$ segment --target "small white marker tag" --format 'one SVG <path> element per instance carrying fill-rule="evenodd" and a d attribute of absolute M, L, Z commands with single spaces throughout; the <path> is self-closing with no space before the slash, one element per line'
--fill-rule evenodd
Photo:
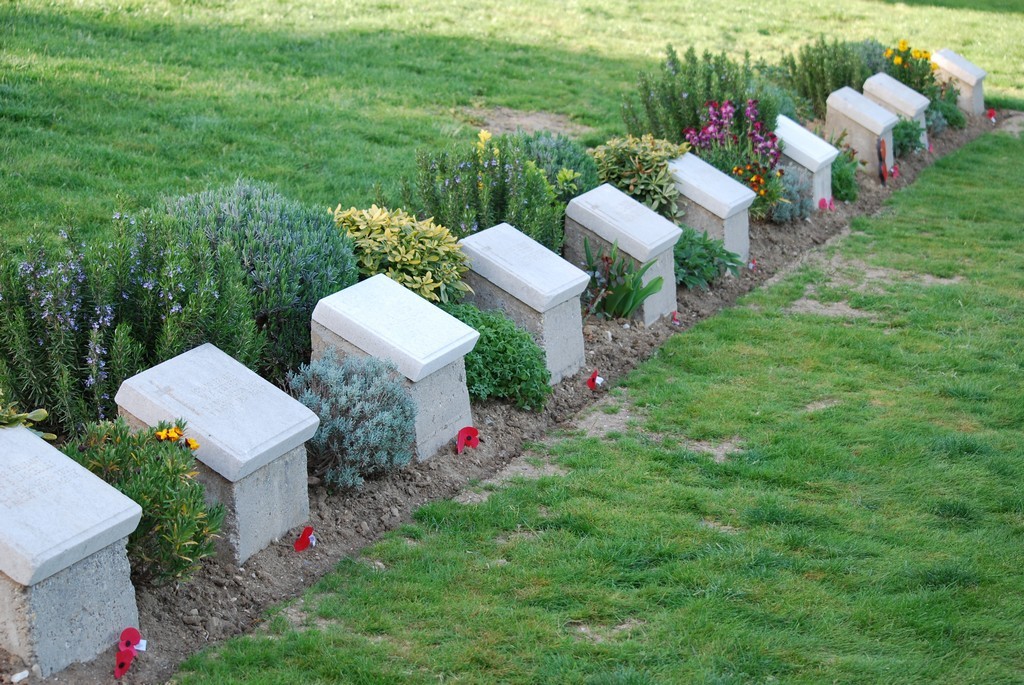
<path fill-rule="evenodd" d="M 317 543 L 317 539 L 315 535 L 311 534 L 309 538 L 311 546 L 315 547 Z"/>
<path fill-rule="evenodd" d="M 145 652 L 147 648 L 147 640 L 141 638 L 135 646 L 135 650 Z"/>
<path fill-rule="evenodd" d="M 599 386 L 603 384 L 606 380 L 599 376 L 598 375 L 595 379 L 595 383 Z"/>

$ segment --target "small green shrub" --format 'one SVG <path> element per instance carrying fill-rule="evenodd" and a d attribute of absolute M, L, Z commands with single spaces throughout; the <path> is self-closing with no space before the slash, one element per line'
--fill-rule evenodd
<path fill-rule="evenodd" d="M 413 182 L 403 184 L 406 206 L 416 207 L 421 216 L 432 218 L 461 238 L 503 222 L 508 223 L 556 253 L 560 253 L 564 235 L 564 204 L 559 201 L 545 174 L 529 157 L 524 149 L 513 139 L 492 140 L 490 132 L 480 131 L 476 145 L 459 145 L 440 152 L 420 151 L 417 156 L 417 173 Z"/>
<path fill-rule="evenodd" d="M 339 361 L 334 349 L 330 347 L 322 357 L 307 364 L 288 376 L 287 384 L 290 394 L 320 417 L 320 426 L 308 444 L 308 468 L 312 474 L 322 478 L 331 487 L 339 489 L 359 488 L 366 478 L 405 466 L 412 460 L 415 438 L 415 406 L 393 363 L 375 358 L 347 356 Z"/>
<path fill-rule="evenodd" d="M 780 224 L 808 218 L 814 208 L 813 204 L 811 183 L 806 175 L 791 167 L 781 176 L 782 190 L 782 196 L 780 201 L 771 208 L 770 218 L 772 222 Z"/>
<path fill-rule="evenodd" d="M 760 104 L 760 120 L 767 131 L 774 130 L 779 110 L 775 92 L 755 71 L 746 54 L 742 63 L 733 62 L 725 52 L 714 54 L 706 51 L 699 57 L 691 46 L 681 59 L 670 45 L 666 51 L 666 57 L 657 73 L 642 73 L 638 76 L 636 95 L 626 97 L 621 108 L 628 133 L 635 136 L 650 134 L 658 138 L 682 144 L 686 129 L 699 129 L 706 103 L 727 100 L 739 103 L 755 100 Z M 738 132 L 744 137 L 748 131 L 744 129 Z"/>
<path fill-rule="evenodd" d="M 444 310 L 481 334 L 475 347 L 465 358 L 467 384 L 470 396 L 477 400 L 508 399 L 520 408 L 538 411 L 542 410 L 551 392 L 545 354 L 528 332 L 516 326 L 514 322 L 500 311 L 492 310 L 483 311 L 470 304 L 445 305 Z"/>
<path fill-rule="evenodd" d="M 313 309 L 319 300 L 354 283 L 357 276 L 351 243 L 334 228 L 330 214 L 319 208 L 309 208 L 282 196 L 270 185 L 239 179 L 234 185 L 165 202 L 165 211 L 179 222 L 182 232 L 195 241 L 200 230 L 210 252 L 216 253 L 224 245 L 231 246 L 246 275 L 253 297 L 253 316 L 258 329 L 266 335 L 267 343 L 258 364 L 263 374 L 272 379 L 282 379 L 285 373 L 308 359 L 310 353 L 309 322 Z"/>
<path fill-rule="evenodd" d="M 12 404 L 6 403 L 4 397 L 4 390 L 0 386 L 0 429 L 22 426 L 30 429 L 37 422 L 43 421 L 47 418 L 48 414 L 45 409 L 37 409 L 30 412 L 21 412 Z M 38 431 L 33 430 L 33 432 L 47 439 L 54 439 L 57 437 L 52 434 L 43 434 Z"/>
<path fill-rule="evenodd" d="M 859 57 L 864 64 L 869 75 L 885 72 L 887 60 L 884 56 L 885 47 L 878 41 L 874 39 L 866 39 L 861 41 L 855 41 L 850 43 L 857 52 Z"/>
<path fill-rule="evenodd" d="M 599 185 L 598 170 L 593 158 L 587 152 L 586 147 L 577 141 L 561 134 L 543 131 L 530 134 L 521 133 L 507 137 L 511 144 L 520 146 L 528 156 L 544 173 L 550 185 L 554 188 L 560 202 L 567 203 L 577 195 L 585 193 Z"/>
<path fill-rule="evenodd" d="M 926 120 L 930 131 L 936 135 L 942 132 L 947 126 L 958 129 L 963 129 L 967 123 L 966 115 L 957 104 L 959 93 L 956 88 L 948 84 L 943 84 L 929 90 L 925 95 L 930 98 L 930 104 L 926 112 Z"/>
<path fill-rule="evenodd" d="M 894 153 L 895 157 L 903 157 L 908 154 L 924 149 L 924 145 L 921 140 L 921 126 L 917 121 L 904 118 L 900 118 L 899 122 L 895 125 L 892 132 Z"/>
<path fill-rule="evenodd" d="M 668 167 L 668 162 L 685 154 L 689 149 L 689 143 L 678 144 L 645 135 L 638 138 L 631 135 L 624 138 L 616 137 L 594 150 L 593 155 L 597 166 L 600 182 L 611 184 L 669 220 L 676 221 L 684 214 L 678 205 L 679 193 Z"/>
<path fill-rule="evenodd" d="M 737 275 L 743 263 L 740 256 L 725 249 L 723 241 L 711 238 L 704 233 L 682 224 L 682 234 L 674 247 L 675 273 L 676 283 L 685 287 L 707 290 L 713 281 L 728 272 Z"/>
<path fill-rule="evenodd" d="M 786 82 L 799 94 L 810 101 L 815 116 L 824 119 L 826 112 L 826 100 L 831 92 L 845 86 L 860 90 L 864 82 L 871 74 L 856 44 L 834 40 L 829 42 L 822 36 L 815 42 L 801 47 L 795 55 L 787 55 L 782 58 L 781 65 L 786 75 Z"/>
<path fill-rule="evenodd" d="M 860 164 L 855 152 L 849 145 L 844 142 L 845 132 L 837 139 L 830 140 L 831 145 L 839 149 L 840 153 L 833 162 L 831 167 L 832 185 L 832 192 L 834 200 L 851 202 L 856 201 L 859 194 L 859 188 L 857 178 L 857 171 Z"/>
<path fill-rule="evenodd" d="M 588 239 L 584 238 L 584 248 L 587 272 L 591 275 L 590 283 L 584 297 L 589 314 L 611 318 L 627 318 L 632 316 L 648 297 L 660 291 L 664 284 L 664 279 L 660 276 L 653 278 L 645 285 L 642 280 L 647 271 L 654 265 L 653 261 L 638 267 L 632 259 L 620 253 L 617 243 L 613 243 L 610 252 L 606 254 L 602 248 L 594 255 Z"/>
<path fill-rule="evenodd" d="M 391 210 L 374 205 L 368 210 L 351 209 L 343 211 L 340 204 L 334 212 L 334 221 L 354 244 L 360 274 L 364 277 L 383 274 L 430 301 L 439 302 L 457 301 L 469 288 L 461 279 L 468 268 L 466 259 L 455 237 L 443 226 L 434 224 L 432 220 L 418 220 L 401 209 Z"/>
<path fill-rule="evenodd" d="M 198 568 L 202 559 L 213 554 L 213 541 L 220 529 L 224 514 L 222 506 L 208 507 L 204 502 L 204 487 L 195 480 L 196 464 L 192 451 L 199 446 L 195 441 L 184 437 L 185 423 L 179 420 L 174 426 L 163 423 L 156 429 L 133 431 L 122 418 L 113 422 L 88 423 L 81 435 L 63 447 L 63 451 L 105 481 L 139 504 L 142 509 L 142 520 L 128 539 L 127 550 L 134 580 L 145 583 L 187 578 Z"/>

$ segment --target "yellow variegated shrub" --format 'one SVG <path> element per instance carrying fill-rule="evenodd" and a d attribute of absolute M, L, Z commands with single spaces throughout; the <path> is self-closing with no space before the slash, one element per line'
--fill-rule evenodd
<path fill-rule="evenodd" d="M 432 219 L 420 220 L 400 209 L 390 210 L 374 205 L 369 209 L 360 210 L 354 207 L 344 211 L 339 204 L 333 213 L 336 225 L 353 240 L 360 275 L 366 277 L 382 273 L 428 300 L 438 302 L 453 302 L 458 300 L 460 294 L 471 289 L 460 279 L 467 269 L 466 259 L 455 237 L 447 228 L 433 223 Z"/>

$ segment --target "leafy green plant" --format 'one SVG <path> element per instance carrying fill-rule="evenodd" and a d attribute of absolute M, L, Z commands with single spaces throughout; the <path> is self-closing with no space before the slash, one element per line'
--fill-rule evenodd
<path fill-rule="evenodd" d="M 966 116 L 957 104 L 959 93 L 957 89 L 950 84 L 942 84 L 930 89 L 924 94 L 931 99 L 926 114 L 926 120 L 928 128 L 933 134 L 939 134 L 947 127 L 961 129 L 965 127 L 967 123 Z"/>
<path fill-rule="evenodd" d="M 865 80 L 874 72 L 870 72 L 856 44 L 833 39 L 830 43 L 822 36 L 815 42 L 801 47 L 795 55 L 787 55 L 782 58 L 781 65 L 786 77 L 786 82 L 803 97 L 810 101 L 815 116 L 824 119 L 826 112 L 826 100 L 831 92 L 845 86 L 860 90 Z"/>
<path fill-rule="evenodd" d="M 114 421 L 88 423 L 80 434 L 62 448 L 65 453 L 140 505 L 143 513 L 139 526 L 128 538 L 127 551 L 134 579 L 144 583 L 188 578 L 199 566 L 202 559 L 213 554 L 213 540 L 221 528 L 224 512 L 220 505 L 210 507 L 204 502 L 204 487 L 194 479 L 197 467 L 192 451 L 200 446 L 194 439 L 184 437 L 185 422 L 180 420 L 174 424 L 162 423 L 156 428 L 133 431 L 121 417 Z"/>
<path fill-rule="evenodd" d="M 916 121 L 911 119 L 901 118 L 894 127 L 892 132 L 893 140 L 893 149 L 895 157 L 902 157 L 908 154 L 924 149 L 924 145 L 921 140 L 921 136 L 922 126 Z"/>
<path fill-rule="evenodd" d="M 666 218 L 676 221 L 684 214 L 679 205 L 679 194 L 668 166 L 669 161 L 685 154 L 689 149 L 689 143 L 677 144 L 648 135 L 637 137 L 631 135 L 624 138 L 618 137 L 610 139 L 607 143 L 596 148 L 593 153 L 600 181 L 611 184 Z"/>
<path fill-rule="evenodd" d="M 584 237 L 584 249 L 587 271 L 592 278 L 585 294 L 588 313 L 609 318 L 627 318 L 632 316 L 648 297 L 660 291 L 664 283 L 663 277 L 659 276 L 652 279 L 645 285 L 642 280 L 647 271 L 654 265 L 653 261 L 638 267 L 632 259 L 620 253 L 617 242 L 613 243 L 610 252 L 606 254 L 603 249 L 598 250 L 597 255 L 593 253 L 588 239 Z"/>
<path fill-rule="evenodd" d="M 467 384 L 470 396 L 477 400 L 507 399 L 520 408 L 541 411 L 551 393 L 550 376 L 543 351 L 528 332 L 518 327 L 509 317 L 497 310 L 481 310 L 472 304 L 444 305 L 445 311 L 480 333 L 480 337 L 472 351 L 465 356 Z"/>
<path fill-rule="evenodd" d="M 564 208 L 544 173 L 514 139 L 493 140 L 489 132 L 481 130 L 475 145 L 458 145 L 439 152 L 421 150 L 417 156 L 417 173 L 412 184 L 406 182 L 404 190 L 406 205 L 417 208 L 421 216 L 429 216 L 461 238 L 503 222 L 508 223 L 555 252 L 561 251 L 564 234 L 563 220 Z"/>
<path fill-rule="evenodd" d="M 310 358 L 309 319 L 318 300 L 354 283 L 357 277 L 351 242 L 333 227 L 330 215 L 319 208 L 306 207 L 281 195 L 270 185 L 242 179 L 230 186 L 167 201 L 164 210 L 176 219 L 184 232 L 194 241 L 199 230 L 213 253 L 223 245 L 231 246 L 246 275 L 253 297 L 253 316 L 258 329 L 266 335 L 267 343 L 259 363 L 262 373 L 270 378 L 281 379 L 285 373 Z"/>
<path fill-rule="evenodd" d="M 30 412 L 21 412 L 12 404 L 6 403 L 4 399 L 4 392 L 2 387 L 0 387 L 0 429 L 22 426 L 30 429 L 37 422 L 43 421 L 48 417 L 48 412 L 44 409 L 36 409 Z M 51 440 L 57 437 L 52 434 L 46 434 L 33 430 L 38 436 Z"/>
<path fill-rule="evenodd" d="M 775 90 L 759 77 L 750 63 L 749 55 L 745 55 L 742 63 L 735 62 L 724 52 L 715 55 L 706 51 L 699 57 L 691 46 L 681 59 L 670 45 L 666 51 L 666 57 L 657 73 L 642 72 L 638 77 L 635 95 L 626 97 L 621 108 L 628 133 L 635 136 L 646 134 L 678 143 L 683 142 L 686 129 L 700 129 L 706 103 L 729 100 L 740 104 L 754 99 L 760 103 L 760 121 L 767 130 L 773 130 L 780 109 Z M 744 137 L 749 130 L 742 128 L 738 133 Z"/>
<path fill-rule="evenodd" d="M 802 173 L 795 168 L 787 168 L 785 173 L 780 177 L 782 185 L 782 195 L 780 201 L 773 206 L 770 213 L 770 218 L 773 223 L 787 223 L 809 217 L 814 208 L 813 203 L 811 182 L 806 174 Z"/>
<path fill-rule="evenodd" d="M 400 209 L 392 210 L 374 205 L 368 210 L 351 209 L 343 210 L 339 204 L 334 213 L 334 222 L 354 243 L 360 276 L 367 277 L 382 273 L 428 300 L 436 302 L 456 301 L 470 288 L 460 279 L 468 269 L 466 258 L 456 239 L 446 227 L 435 224 L 431 219 L 420 220 Z"/>
<path fill-rule="evenodd" d="M 404 466 L 412 460 L 415 438 L 415 406 L 393 363 L 371 357 L 346 356 L 339 360 L 335 349 L 329 348 L 322 357 L 302 366 L 288 377 L 287 386 L 290 394 L 320 417 L 319 429 L 308 443 L 308 467 L 311 473 L 322 478 L 331 487 L 338 489 L 359 488 L 367 477 L 379 475 Z"/>
<path fill-rule="evenodd" d="M 116 213 L 113 240 L 87 247 L 69 234 L 47 244 L 30 238 L 24 257 L 12 256 L 0 264 L 0 385 L 17 405 L 46 406 L 51 412 L 44 425 L 64 435 L 71 435 L 77 425 L 116 415 L 113 395 L 124 380 L 137 372 L 207 341 L 251 367 L 260 357 L 266 337 L 257 332 L 252 313 L 252 296 L 233 247 L 223 243 L 213 250 L 203 236 L 182 236 L 167 218 L 145 214 L 138 219 Z"/>
<path fill-rule="evenodd" d="M 926 119 L 929 130 L 935 135 L 949 126 L 956 128 L 966 127 L 966 116 L 957 106 L 958 91 L 953 85 L 940 83 L 935 77 L 936 65 L 931 62 L 931 52 L 914 48 L 904 39 L 899 41 L 897 45 L 883 50 L 882 55 L 885 72 L 928 98 L 930 102 L 926 115 Z"/>
<path fill-rule="evenodd" d="M 542 131 L 531 134 L 520 133 L 506 137 L 511 144 L 520 146 L 525 152 L 545 174 L 548 181 L 555 190 L 560 202 L 567 203 L 575 196 L 587 192 L 599 185 L 598 170 L 593 158 L 587 152 L 586 147 L 577 141 L 561 134 Z"/>
<path fill-rule="evenodd" d="M 676 283 L 687 288 L 698 288 L 706 291 L 712 282 L 727 272 L 738 275 L 743 262 L 740 256 L 725 249 L 723 241 L 711 238 L 707 234 L 681 224 L 682 234 L 674 247 L 675 275 Z"/>
<path fill-rule="evenodd" d="M 845 141 L 846 133 L 845 130 L 838 138 L 830 139 L 830 143 L 840 151 L 831 167 L 832 195 L 835 200 L 850 202 L 856 201 L 859 194 L 859 188 L 857 178 L 857 171 L 860 165 L 855 152 Z"/>

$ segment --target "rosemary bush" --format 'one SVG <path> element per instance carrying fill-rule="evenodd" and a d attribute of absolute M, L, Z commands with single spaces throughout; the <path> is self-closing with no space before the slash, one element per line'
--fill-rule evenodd
<path fill-rule="evenodd" d="M 583 145 L 577 141 L 561 134 L 543 131 L 530 134 L 519 133 L 513 136 L 507 137 L 509 143 L 520 146 L 525 152 L 544 173 L 548 181 L 555 190 L 560 202 L 567 203 L 576 196 L 585 193 L 599 185 L 598 172 L 596 164 Z"/>
<path fill-rule="evenodd" d="M 849 86 L 860 91 L 865 80 L 874 72 L 869 72 L 860 49 L 856 43 L 842 42 L 835 39 L 829 42 L 822 36 L 814 43 L 802 46 L 795 55 L 783 56 L 781 63 L 788 85 L 811 103 L 815 117 L 823 119 L 826 113 L 826 99 L 831 92 L 845 86 Z"/>
<path fill-rule="evenodd" d="M 404 184 L 405 205 L 417 208 L 422 216 L 429 217 L 461 238 L 503 222 L 508 223 L 556 253 L 561 251 L 564 231 L 563 222 L 564 208 L 544 173 L 512 137 L 495 142 L 487 131 L 481 131 L 475 145 L 460 145 L 438 152 L 420 151 L 417 156 L 417 173 L 413 182 Z"/>
<path fill-rule="evenodd" d="M 415 406 L 393 363 L 375 358 L 347 356 L 339 360 L 335 350 L 331 347 L 322 357 L 302 366 L 288 377 L 287 385 L 291 394 L 320 417 L 320 426 L 308 445 L 308 469 L 334 489 L 359 488 L 366 478 L 405 466 L 412 460 L 415 438 Z"/>
<path fill-rule="evenodd" d="M 657 73 L 640 73 L 634 95 L 626 97 L 621 108 L 628 133 L 635 136 L 646 134 L 678 143 L 684 142 L 684 132 L 688 129 L 700 129 L 706 103 L 727 100 L 739 103 L 755 100 L 760 103 L 760 121 L 767 131 L 773 130 L 780 110 L 776 92 L 757 75 L 746 54 L 742 63 L 733 62 L 725 52 L 714 54 L 706 51 L 699 57 L 691 46 L 681 59 L 670 45 L 660 69 Z M 742 127 L 737 133 L 743 137 L 748 133 L 748 128 Z"/>
<path fill-rule="evenodd" d="M 11 256 L 0 265 L 0 386 L 16 404 L 48 407 L 51 415 L 43 424 L 68 437 L 81 424 L 116 415 L 113 395 L 125 378 L 204 342 L 211 342 L 246 365 L 255 365 L 265 342 L 252 320 L 251 296 L 242 268 L 232 248 L 225 244 L 212 251 L 206 241 L 180 236 L 165 218 L 145 214 L 138 219 L 116 214 L 113 240 L 87 248 L 67 232 L 51 246 L 31 238 L 24 257 Z"/>
<path fill-rule="evenodd" d="M 357 275 L 351 242 L 335 228 L 331 215 L 320 208 L 307 208 L 280 195 L 270 185 L 239 179 L 234 185 L 167 201 L 164 209 L 179 222 L 181 230 L 194 241 L 200 230 L 210 251 L 216 253 L 226 244 L 236 252 L 253 294 L 253 316 L 258 329 L 266 335 L 267 344 L 257 365 L 267 378 L 278 379 L 310 358 L 309 319 L 319 299 L 355 283 Z"/>

